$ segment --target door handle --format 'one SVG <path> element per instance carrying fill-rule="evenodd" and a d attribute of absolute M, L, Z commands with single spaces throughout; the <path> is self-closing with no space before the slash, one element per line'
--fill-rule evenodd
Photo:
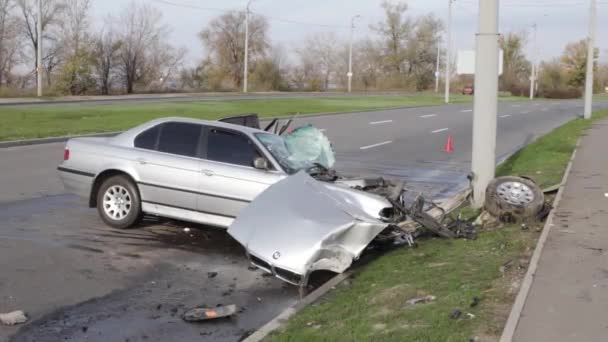
<path fill-rule="evenodd" d="M 145 159 L 141 158 L 137 158 L 137 162 L 140 164 L 144 165 L 148 163 L 147 162 Z"/>
<path fill-rule="evenodd" d="M 212 170 L 204 169 L 200 171 L 207 176 L 213 176 L 215 174 Z"/>

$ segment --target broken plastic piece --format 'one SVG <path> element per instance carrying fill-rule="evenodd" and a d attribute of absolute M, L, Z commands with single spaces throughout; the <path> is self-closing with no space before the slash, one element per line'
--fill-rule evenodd
<path fill-rule="evenodd" d="M 231 316 L 236 313 L 236 305 L 230 304 L 232 305 L 220 306 L 213 308 L 194 308 L 186 312 L 182 317 L 184 320 L 189 322 L 202 321 L 219 318 Z"/>
<path fill-rule="evenodd" d="M 414 305 L 422 303 L 427 303 L 435 300 L 436 298 L 436 297 L 431 295 L 427 295 L 427 296 L 415 298 L 410 299 L 406 301 L 406 304 L 410 305 Z"/>
<path fill-rule="evenodd" d="M 0 322 L 5 325 L 14 325 L 24 323 L 27 321 L 27 317 L 23 311 L 19 310 L 3 314 L 0 314 Z"/>

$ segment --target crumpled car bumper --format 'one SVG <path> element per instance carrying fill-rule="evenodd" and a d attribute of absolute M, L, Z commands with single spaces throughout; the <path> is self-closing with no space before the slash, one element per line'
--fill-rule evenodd
<path fill-rule="evenodd" d="M 344 185 L 319 182 L 303 172 L 284 179 L 268 188 L 243 210 L 228 229 L 228 233 L 244 246 L 251 263 L 287 282 L 297 285 L 303 285 L 307 283 L 309 275 L 315 270 L 326 270 L 338 273 L 344 272 L 361 254 L 374 238 L 391 224 L 388 219 L 381 217 L 382 210 L 393 207 L 385 197 L 352 189 Z"/>

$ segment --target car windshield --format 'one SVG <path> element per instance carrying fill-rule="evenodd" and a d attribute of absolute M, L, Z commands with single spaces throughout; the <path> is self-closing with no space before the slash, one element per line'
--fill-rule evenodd
<path fill-rule="evenodd" d="M 328 169 L 334 166 L 335 160 L 335 156 L 328 138 L 318 129 L 310 125 L 299 128 L 284 136 L 267 133 L 256 133 L 255 136 L 266 148 L 281 165 L 287 173 L 292 174 L 303 169 L 307 169 L 315 164 L 319 164 Z"/>

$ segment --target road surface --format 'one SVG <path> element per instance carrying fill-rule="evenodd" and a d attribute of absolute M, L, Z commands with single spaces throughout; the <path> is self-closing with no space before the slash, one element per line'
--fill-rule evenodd
<path fill-rule="evenodd" d="M 0 235 L 0 308 L 5 311 L 21 309 L 28 312 L 32 321 L 20 328 L 0 328 L 0 341 L 14 334 L 13 341 L 47 341 L 170 340 L 191 341 L 203 339 L 218 341 L 235 340 L 274 316 L 281 310 L 297 300 L 297 291 L 273 278 L 263 277 L 260 271 L 249 271 L 241 247 L 222 231 L 178 222 L 148 222 L 144 228 L 126 231 L 114 230 L 104 227 L 94 209 L 88 209 L 79 199 L 64 193 L 55 170 L 62 157 L 63 142 L 0 149 L 1 170 L 0 175 L 0 219 L 3 228 Z M 376 174 L 407 179 L 414 188 L 438 196 L 463 183 L 470 168 L 472 104 L 462 104 L 299 118 L 297 124 L 311 123 L 324 130 L 333 142 L 337 153 L 338 169 L 348 174 Z M 582 101 L 560 101 L 508 102 L 499 104 L 497 159 L 509 154 L 520 146 L 562 124 L 582 112 Z M 198 325 L 183 323 L 179 317 L 187 308 L 199 305 L 210 306 L 235 303 L 242 309 L 235 319 Z M 448 134 L 453 137 L 454 153 L 446 154 L 442 149 Z M 608 102 L 598 103 L 597 108 L 608 107 Z"/>

